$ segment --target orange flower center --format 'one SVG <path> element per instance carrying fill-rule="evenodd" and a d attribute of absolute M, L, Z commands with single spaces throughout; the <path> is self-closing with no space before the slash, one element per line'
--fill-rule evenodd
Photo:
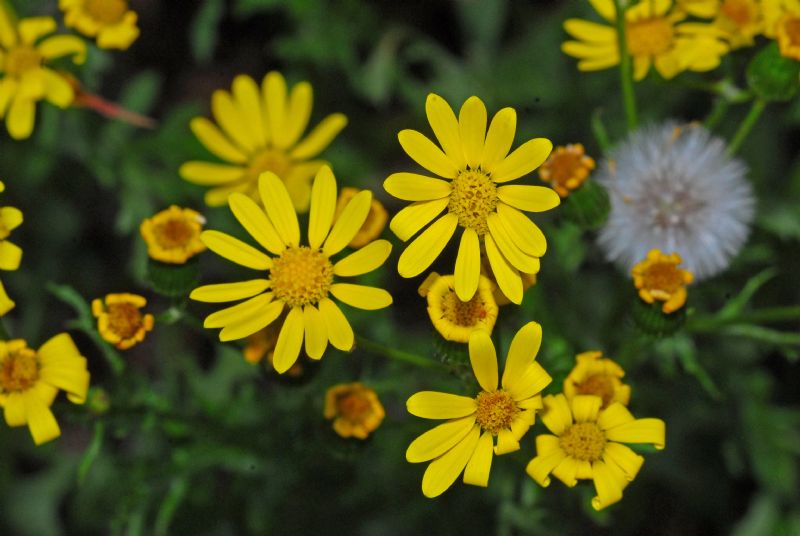
<path fill-rule="evenodd" d="M 128 339 L 134 337 L 138 331 L 142 326 L 142 316 L 138 307 L 130 303 L 123 302 L 119 303 L 112 303 L 106 305 L 109 322 L 109 329 L 118 335 L 121 339 Z"/>
<path fill-rule="evenodd" d="M 36 352 L 29 348 L 22 348 L 14 352 L 10 353 L 0 365 L 0 392 L 6 393 L 26 390 L 30 388 L 35 384 L 39 377 L 39 365 Z"/>
<path fill-rule="evenodd" d="M 481 236 L 488 233 L 487 218 L 496 208 L 498 202 L 496 185 L 485 173 L 479 170 L 461 170 L 452 182 L 452 191 L 449 198 L 448 211 L 458 216 L 458 222 L 462 227 L 474 229 Z"/>
<path fill-rule="evenodd" d="M 753 22 L 753 18 L 757 14 L 756 7 L 748 0 L 725 0 L 719 9 L 722 15 L 735 24 L 740 27 L 745 26 Z"/>
<path fill-rule="evenodd" d="M 630 54 L 635 57 L 645 57 L 658 56 L 670 50 L 673 44 L 674 32 L 673 27 L 670 21 L 663 17 L 655 17 L 634 21 L 628 21 L 626 32 L 627 47 Z"/>
<path fill-rule="evenodd" d="M 372 411 L 372 405 L 369 400 L 357 391 L 351 391 L 336 396 L 336 411 L 338 416 L 354 423 L 362 422 Z"/>
<path fill-rule="evenodd" d="M 93 19 L 103 24 L 113 24 L 121 21 L 128 8 L 127 0 L 87 0 L 84 9 Z"/>
<path fill-rule="evenodd" d="M 643 287 L 652 291 L 662 291 L 671 295 L 673 293 L 677 291 L 684 286 L 684 278 L 681 270 L 677 268 L 676 264 L 669 262 L 655 262 L 646 268 L 642 275 L 643 279 Z"/>
<path fill-rule="evenodd" d="M 153 227 L 153 233 L 159 245 L 163 248 L 167 249 L 178 248 L 186 245 L 195 235 L 195 230 L 191 224 L 183 219 L 171 218 Z"/>
<path fill-rule="evenodd" d="M 578 460 L 594 462 L 601 459 L 606 443 L 606 439 L 605 435 L 598 425 L 592 422 L 575 423 L 563 433 L 559 439 L 560 447 L 568 456 Z"/>
<path fill-rule="evenodd" d="M 270 171 L 274 173 L 284 181 L 287 173 L 291 166 L 291 162 L 285 152 L 279 150 L 267 149 L 251 158 L 249 165 L 249 173 L 257 179 L 262 172 Z"/>
<path fill-rule="evenodd" d="M 42 64 L 43 58 L 39 52 L 33 48 L 28 46 L 20 46 L 9 51 L 6 57 L 5 64 L 3 70 L 11 76 L 20 76 L 29 71 L 39 68 Z"/>
<path fill-rule="evenodd" d="M 606 374 L 597 374 L 587 377 L 583 382 L 575 384 L 576 394 L 583 395 L 592 395 L 601 397 L 603 401 L 602 406 L 605 407 L 610 403 L 613 398 L 615 391 L 614 385 L 612 377 Z"/>
<path fill-rule="evenodd" d="M 541 167 L 539 171 L 542 180 L 550 182 L 555 190 L 563 197 L 569 194 L 569 190 L 574 190 L 584 183 L 590 172 L 595 166 L 594 160 L 586 156 L 582 145 L 570 145 L 565 147 L 558 147 Z"/>
<path fill-rule="evenodd" d="M 508 429 L 519 412 L 519 408 L 511 395 L 507 392 L 502 390 L 491 392 L 482 392 L 476 396 L 477 405 L 476 422 L 480 425 L 482 429 L 496 435 L 503 429 Z"/>
<path fill-rule="evenodd" d="M 315 304 L 327 296 L 333 281 L 333 266 L 325 255 L 306 246 L 288 248 L 277 258 L 273 259 L 273 265 L 270 271 L 271 286 L 276 298 L 282 300 L 291 307 Z"/>
<path fill-rule="evenodd" d="M 785 57 L 791 58 L 800 61 L 800 17 L 795 17 L 787 15 L 780 22 L 778 28 L 778 38 L 781 54 Z"/>

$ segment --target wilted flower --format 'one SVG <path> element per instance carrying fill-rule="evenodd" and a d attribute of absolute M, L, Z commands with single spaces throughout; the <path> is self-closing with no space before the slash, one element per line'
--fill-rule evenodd
<path fill-rule="evenodd" d="M 205 246 L 199 239 L 205 219 L 202 215 L 194 210 L 173 205 L 168 208 L 141 222 L 140 232 L 147 245 L 149 257 L 160 262 L 175 264 L 184 264 L 188 259 L 205 250 Z"/>
<path fill-rule="evenodd" d="M 333 420 L 333 429 L 340 436 L 344 438 L 354 437 L 363 440 L 379 427 L 385 415 L 385 411 L 375 391 L 359 383 L 355 383 L 335 385 L 327 390 L 325 400 L 324 415 L 326 419 Z"/>
<path fill-rule="evenodd" d="M 746 168 L 741 161 L 726 154 L 726 144 L 699 125 L 679 126 L 675 123 L 670 122 L 660 125 L 647 127 L 635 132 L 611 154 L 595 178 L 608 189 L 612 205 L 609 219 L 599 235 L 599 242 L 609 260 L 616 261 L 628 272 L 653 249 L 678 252 L 687 268 L 698 279 L 707 278 L 724 270 L 746 241 L 754 212 L 754 201 L 751 187 L 745 178 Z"/>
<path fill-rule="evenodd" d="M 59 7 L 64 13 L 64 21 L 66 25 L 89 37 L 96 37 L 97 44 L 100 48 L 111 49 L 127 49 L 138 37 L 140 32 L 137 26 L 137 14 L 129 8 L 127 0 L 59 0 Z"/>
<path fill-rule="evenodd" d="M 98 320 L 98 331 L 103 339 L 121 350 L 127 349 L 144 340 L 146 333 L 152 330 L 154 325 L 154 318 L 152 314 L 142 314 L 140 310 L 147 304 L 146 300 L 143 296 L 127 293 L 107 294 L 104 299 L 96 299 L 92 301 L 92 312 Z"/>
<path fill-rule="evenodd" d="M 656 249 L 652 249 L 648 254 L 646 259 L 636 265 L 632 270 L 635 287 L 638 289 L 641 299 L 651 304 L 657 301 L 663 302 L 662 310 L 665 314 L 669 314 L 681 308 L 685 304 L 687 297 L 686 285 L 690 284 L 693 280 L 692 272 L 678 268 L 682 261 L 681 257 L 676 252 L 669 255 L 664 254 Z"/>
<path fill-rule="evenodd" d="M 434 328 L 447 340 L 456 342 L 467 343 L 472 332 L 476 330 L 483 330 L 490 334 L 496 322 L 499 310 L 493 294 L 495 285 L 486 277 L 481 274 L 477 292 L 471 299 L 465 302 L 458 297 L 455 292 L 454 276 L 450 275 L 441 276 L 436 273 L 431 273 L 419 289 L 420 295 L 426 298 L 428 305 L 427 310 Z"/>

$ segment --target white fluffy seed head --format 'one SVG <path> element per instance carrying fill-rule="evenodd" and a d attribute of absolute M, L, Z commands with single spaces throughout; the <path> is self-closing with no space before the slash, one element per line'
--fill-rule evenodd
<path fill-rule="evenodd" d="M 657 248 L 666 253 L 678 252 L 684 261 L 681 267 L 691 271 L 697 280 L 710 277 L 724 270 L 746 241 L 754 214 L 755 203 L 751 187 L 745 176 L 748 170 L 740 160 L 726 155 L 726 143 L 698 125 L 680 125 L 674 121 L 646 127 L 633 133 L 602 163 L 596 179 L 608 189 L 611 202 L 611 212 L 598 240 L 608 259 L 617 263 L 628 271 L 652 249 Z"/>

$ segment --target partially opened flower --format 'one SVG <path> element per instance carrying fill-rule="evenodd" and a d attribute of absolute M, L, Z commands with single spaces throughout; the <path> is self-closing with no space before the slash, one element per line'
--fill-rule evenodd
<path fill-rule="evenodd" d="M 580 187 L 586 180 L 591 172 L 596 166 L 594 159 L 585 154 L 585 149 L 581 143 L 558 146 L 539 169 L 540 178 L 551 185 L 554 190 L 563 198 L 568 196 L 570 192 Z"/>
<path fill-rule="evenodd" d="M 335 385 L 327 390 L 325 398 L 324 417 L 329 420 L 333 420 L 333 429 L 340 436 L 344 438 L 354 437 L 358 439 L 365 439 L 379 427 L 385 416 L 385 411 L 375 391 L 358 382 L 353 383 Z"/>
<path fill-rule="evenodd" d="M 143 296 L 127 293 L 107 294 L 104 299 L 96 299 L 92 301 L 92 312 L 98 320 L 98 331 L 103 339 L 121 350 L 128 349 L 144 340 L 146 333 L 152 330 L 154 325 L 154 318 L 152 314 L 142 314 L 141 309 L 146 306 L 147 301 Z"/>
<path fill-rule="evenodd" d="M 764 20 L 764 34 L 768 37 L 777 41 L 782 56 L 800 61 L 800 0 L 762 0 Z"/>
<path fill-rule="evenodd" d="M 147 245 L 149 257 L 158 261 L 171 264 L 183 264 L 197 254 L 205 250 L 205 246 L 199 239 L 206 218 L 194 210 L 173 205 L 166 209 L 159 212 L 150 218 L 143 220 L 140 226 L 140 232 Z"/>
<path fill-rule="evenodd" d="M 569 373 L 563 384 L 563 392 L 568 400 L 580 395 L 590 395 L 599 396 L 602 400 L 602 409 L 613 403 L 617 402 L 627 406 L 630 400 L 631 388 L 621 381 L 625 374 L 624 370 L 617 363 L 610 359 L 604 357 L 601 351 L 588 351 L 576 355 L 576 365 Z"/>
<path fill-rule="evenodd" d="M 0 406 L 4 408 L 5 422 L 12 427 L 27 425 L 37 446 L 60 436 L 60 428 L 50 409 L 60 389 L 66 392 L 69 401 L 82 405 L 86 399 L 90 376 L 87 370 L 87 363 L 68 334 L 62 333 L 50 339 L 37 351 L 27 347 L 26 341 L 20 339 L 0 341 Z"/>
<path fill-rule="evenodd" d="M 682 261 L 680 256 L 676 253 L 667 255 L 654 248 L 648 254 L 646 259 L 636 265 L 632 270 L 634 284 L 637 289 L 642 300 L 651 304 L 656 301 L 663 302 L 662 309 L 663 313 L 670 314 L 684 306 L 687 298 L 686 286 L 694 280 L 691 272 L 678 268 Z"/>
<path fill-rule="evenodd" d="M 434 328 L 447 340 L 456 342 L 467 343 L 473 331 L 482 330 L 490 334 L 496 322 L 499 310 L 493 295 L 495 286 L 489 279 L 481 275 L 477 293 L 469 300 L 464 302 L 456 295 L 454 285 L 454 277 L 450 275 L 441 276 L 436 273 L 431 273 L 420 288 L 418 293 L 427 299 L 428 306 L 427 310 Z"/>
<path fill-rule="evenodd" d="M 498 362 L 494 346 L 489 335 L 479 330 L 472 333 L 469 342 L 469 353 L 473 371 L 482 390 L 475 398 L 431 391 L 418 392 L 407 400 L 407 408 L 410 413 L 422 418 L 448 420 L 414 440 L 407 449 L 406 458 L 411 463 L 430 462 L 423 476 L 422 491 L 426 497 L 433 498 L 447 490 L 463 471 L 463 483 L 484 487 L 488 485 L 493 454 L 502 455 L 518 450 L 520 440 L 534 423 L 536 411 L 542 407 L 541 391 L 551 382 L 551 377 L 535 360 L 541 341 L 541 327 L 536 322 L 530 322 L 521 328 L 511 343 L 502 378 L 498 386 Z"/>
<path fill-rule="evenodd" d="M 571 488 L 580 480 L 593 480 L 597 495 L 591 500 L 594 510 L 600 510 L 621 500 L 624 488 L 635 478 L 645 459 L 623 444 L 651 444 L 660 450 L 665 447 L 665 425 L 662 420 L 653 418 L 637 419 L 620 403 L 613 403 L 605 409 L 601 409 L 602 398 L 590 395 L 575 396 L 570 402 L 563 394 L 545 396 L 544 401 L 544 410 L 541 415 L 542 422 L 553 433 L 536 436 L 536 455 L 527 466 L 527 474 L 545 488 L 550 485 L 550 473 Z"/>
<path fill-rule="evenodd" d="M 266 75 L 260 88 L 253 79 L 245 75 L 239 75 L 234 79 L 231 93 L 219 89 L 212 95 L 211 110 L 216 124 L 203 117 L 193 119 L 190 126 L 197 138 L 214 155 L 226 163 L 195 161 L 184 163 L 179 174 L 187 181 L 213 188 L 206 193 L 205 200 L 210 207 L 224 205 L 232 192 L 239 192 L 258 200 L 258 179 L 263 172 L 270 171 L 283 181 L 296 210 L 303 213 L 308 210 L 311 192 L 311 180 L 325 162 L 313 159 L 327 147 L 347 123 L 346 116 L 337 113 L 329 115 L 304 138 L 302 136 L 308 125 L 312 108 L 312 88 L 308 82 L 300 82 L 288 90 L 283 75 L 273 71 Z"/>
<path fill-rule="evenodd" d="M 364 223 L 361 228 L 348 246 L 354 248 L 360 248 L 379 237 L 383 231 L 388 221 L 388 214 L 382 203 L 373 197 L 371 204 L 370 210 Z M 362 190 L 350 187 L 345 187 L 340 190 L 334 220 L 339 217 L 349 201 Z"/>
<path fill-rule="evenodd" d="M 86 56 L 86 44 L 79 37 L 64 35 L 49 35 L 56 31 L 56 21 L 49 17 L 26 18 L 14 23 L 4 8 L 0 7 L 0 118 L 5 118 L 6 126 L 11 137 L 18 140 L 28 138 L 33 131 L 37 101 L 45 100 L 61 108 L 67 108 L 74 100 L 74 91 L 67 78 L 49 66 L 50 61 L 70 55 L 74 63 L 83 63 Z"/>
<path fill-rule="evenodd" d="M 261 277 L 243 282 L 208 285 L 195 289 L 190 296 L 194 300 L 213 303 L 246 300 L 240 303 L 209 315 L 203 324 L 208 328 L 222 328 L 219 340 L 228 341 L 244 338 L 268 326 L 287 311 L 274 351 L 273 365 L 278 373 L 286 372 L 296 362 L 305 341 L 305 352 L 313 359 L 321 359 L 329 342 L 336 348 L 349 352 L 354 344 L 354 333 L 344 314 L 329 296 L 359 309 L 372 310 L 388 307 L 392 302 L 391 295 L 383 289 L 339 282 L 335 278 L 358 276 L 373 271 L 382 265 L 392 249 L 387 240 L 376 240 L 335 263 L 330 260 L 347 246 L 364 223 L 370 208 L 372 192 L 362 191 L 350 201 L 334 225 L 333 220 L 336 203 L 336 181 L 329 167 L 325 166 L 318 172 L 313 184 L 308 232 L 308 246 L 301 245 L 299 223 L 286 187 L 275 174 L 266 171 L 258 182 L 264 209 L 246 195 L 236 192 L 229 197 L 229 206 L 238 221 L 269 255 L 227 234 L 216 231 L 204 231 L 201 238 L 209 249 L 232 262 L 261 272 Z"/>
<path fill-rule="evenodd" d="M 140 32 L 137 26 L 137 14 L 129 9 L 128 0 L 59 0 L 59 7 L 64 13 L 64 19 L 65 25 L 76 30 L 89 37 L 95 37 L 100 48 L 111 49 L 127 49 L 138 37 Z"/>
<path fill-rule="evenodd" d="M 470 300 L 478 289 L 482 250 L 488 258 L 491 269 L 500 289 L 514 303 L 522 302 L 523 288 L 521 273 L 537 273 L 540 266 L 539 258 L 546 253 L 546 240 L 543 233 L 522 211 L 541 212 L 557 207 L 561 199 L 549 187 L 503 184 L 529 174 L 545 161 L 552 148 L 552 142 L 543 138 L 530 139 L 510 154 L 516 128 L 516 112 L 511 108 L 503 108 L 493 118 L 487 132 L 487 110 L 479 98 L 471 97 L 464 103 L 457 119 L 447 102 L 436 94 L 429 94 L 426 103 L 427 116 L 441 149 L 422 133 L 412 130 L 403 130 L 397 135 L 403 148 L 421 167 L 447 180 L 411 173 L 394 173 L 383 182 L 386 191 L 397 198 L 415 202 L 401 211 L 391 220 L 390 228 L 402 241 L 407 241 L 434 220 L 403 252 L 398 263 L 399 274 L 405 278 L 415 277 L 427 269 L 440 254 L 460 226 L 462 230 L 454 272 L 456 293 L 464 301 Z"/>

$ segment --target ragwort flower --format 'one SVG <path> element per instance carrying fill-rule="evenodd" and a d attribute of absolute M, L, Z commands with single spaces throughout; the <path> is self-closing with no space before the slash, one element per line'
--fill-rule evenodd
<path fill-rule="evenodd" d="M 678 6 L 690 14 L 702 18 L 713 19 L 713 26 L 722 31 L 726 41 L 730 44 L 732 49 L 753 45 L 755 37 L 763 32 L 762 0 L 677 0 Z"/>
<path fill-rule="evenodd" d="M 454 277 L 450 275 L 441 276 L 435 272 L 430 274 L 419 288 L 420 295 L 426 298 L 428 305 L 427 310 L 434 328 L 447 340 L 456 342 L 467 343 L 472 332 L 479 329 L 491 334 L 499 313 L 499 309 L 494 297 L 495 285 L 486 277 L 481 274 L 477 292 L 471 299 L 465 302 L 460 300 L 455 291 Z"/>
<path fill-rule="evenodd" d="M 167 209 L 159 212 L 150 218 L 143 220 L 140 226 L 140 232 L 147 245 L 149 257 L 160 262 L 175 264 L 183 264 L 197 254 L 205 250 L 205 246 L 199 239 L 205 219 L 201 214 L 193 210 L 172 205 Z"/>
<path fill-rule="evenodd" d="M 603 410 L 601 397 L 589 395 L 576 396 L 570 401 L 562 394 L 545 396 L 541 420 L 554 435 L 544 434 L 536 437 L 537 456 L 527 465 L 527 472 L 536 482 L 545 487 L 550 485 L 550 473 L 570 487 L 576 486 L 578 480 L 584 479 L 593 480 L 597 495 L 591 500 L 594 510 L 600 510 L 621 500 L 623 490 L 637 475 L 644 461 L 643 457 L 638 455 L 623 443 L 641 443 L 652 444 L 659 450 L 665 447 L 665 425 L 662 420 L 653 418 L 637 419 L 620 403 L 613 403 Z"/>
<path fill-rule="evenodd" d="M 513 303 L 521 303 L 523 293 L 521 273 L 537 273 L 546 250 L 546 239 L 540 229 L 521 211 L 542 212 L 558 206 L 561 200 L 552 189 L 539 186 L 502 184 L 529 174 L 547 159 L 553 144 L 545 138 L 529 140 L 509 155 L 516 128 L 516 112 L 511 108 L 503 108 L 493 118 L 487 133 L 487 112 L 482 100 L 473 96 L 464 103 L 457 119 L 446 100 L 431 93 L 425 102 L 428 120 L 443 150 L 421 133 L 413 130 L 402 130 L 397 137 L 407 154 L 424 168 L 446 180 L 410 173 L 394 173 L 383 184 L 387 192 L 400 199 L 415 202 L 394 216 L 389 227 L 402 241 L 407 241 L 430 222 L 436 220 L 408 245 L 398 261 L 398 273 L 405 278 L 415 277 L 428 268 L 443 250 L 459 226 L 463 228 L 454 271 L 456 292 L 463 302 L 473 297 L 478 288 L 483 248 L 499 288 Z M 436 219 L 446 208 L 447 214 Z"/>
<path fill-rule="evenodd" d="M 343 114 L 330 114 L 301 141 L 301 137 L 307 128 L 312 108 L 312 89 L 309 83 L 301 82 L 292 87 L 288 94 L 285 79 L 280 73 L 272 71 L 266 75 L 260 88 L 250 76 L 240 75 L 234 79 L 231 92 L 216 90 L 212 96 L 211 111 L 219 127 L 206 118 L 198 117 L 191 121 L 191 129 L 203 145 L 226 164 L 192 161 L 182 165 L 179 172 L 185 180 L 201 185 L 214 187 L 206 193 L 205 200 L 210 207 L 224 205 L 232 192 L 240 192 L 258 200 L 258 179 L 263 172 L 270 171 L 283 181 L 296 210 L 304 214 L 308 209 L 311 192 L 311 180 L 324 163 L 320 160 L 311 160 L 326 148 L 348 122 Z"/>
<path fill-rule="evenodd" d="M 680 255 L 674 253 L 667 255 L 656 249 L 652 249 L 648 254 L 646 258 L 632 269 L 632 274 L 635 286 L 638 290 L 642 300 L 651 304 L 657 301 L 663 302 L 662 309 L 663 313 L 668 314 L 672 313 L 684 306 L 687 298 L 686 285 L 692 283 L 693 277 L 691 272 L 678 268 L 682 261 Z"/>
<path fill-rule="evenodd" d="M 417 392 L 407 400 L 408 413 L 427 419 L 444 419 L 448 421 L 421 435 L 411 443 L 406 452 L 407 461 L 413 463 L 430 462 L 422 479 L 422 490 L 425 497 L 433 498 L 447 490 L 463 471 L 463 483 L 484 487 L 488 485 L 493 454 L 502 455 L 519 450 L 519 441 L 534 423 L 536 411 L 542 407 L 541 391 L 551 382 L 551 377 L 535 360 L 541 341 L 541 327 L 536 322 L 530 322 L 521 328 L 511 343 L 502 378 L 498 389 L 498 364 L 494 346 L 489 335 L 479 330 L 472 333 L 469 342 L 469 353 L 473 371 L 482 391 L 474 398 L 430 391 Z"/>
<path fill-rule="evenodd" d="M 539 169 L 540 178 L 544 181 L 550 183 L 553 189 L 563 198 L 567 197 L 570 192 L 580 187 L 586 180 L 591 172 L 596 166 L 594 159 L 585 154 L 585 149 L 581 143 L 557 147 Z"/>
<path fill-rule="evenodd" d="M 139 295 L 127 293 L 107 294 L 104 299 L 96 299 L 91 302 L 93 315 L 98 319 L 98 331 L 103 339 L 119 349 L 125 350 L 143 341 L 147 333 L 153 329 L 154 323 L 154 316 L 148 313 L 143 315 L 140 310 L 147 305 L 146 298 Z"/>
<path fill-rule="evenodd" d="M 777 41 L 782 56 L 800 61 L 800 0 L 762 0 L 763 4 L 765 32 L 766 36 Z"/>
<path fill-rule="evenodd" d="M 50 441 L 60 436 L 60 428 L 50 409 L 60 389 L 65 391 L 69 400 L 75 404 L 85 403 L 90 378 L 86 360 L 81 354 L 68 334 L 62 333 L 51 338 L 37 351 L 27 347 L 26 341 L 20 339 L 0 341 L 0 404 L 4 409 L 5 422 L 12 427 L 27 425 L 36 445 Z"/>
<path fill-rule="evenodd" d="M 631 387 L 621 382 L 625 372 L 617 363 L 610 359 L 604 357 L 601 351 L 588 351 L 576 355 L 576 364 L 563 383 L 563 392 L 568 400 L 580 395 L 592 395 L 599 396 L 602 400 L 602 408 L 606 408 L 612 403 L 617 402 L 627 406 L 630 399 Z"/>
<path fill-rule="evenodd" d="M 355 383 L 335 385 L 327 390 L 325 398 L 324 417 L 329 420 L 333 420 L 333 429 L 340 436 L 344 438 L 354 437 L 363 440 L 379 427 L 385 416 L 385 411 L 375 391 L 356 381 Z"/>
<path fill-rule="evenodd" d="M 83 63 L 86 55 L 86 45 L 79 37 L 64 35 L 51 35 L 56 29 L 56 21 L 49 17 L 28 18 L 13 22 L 6 10 L 0 7 L 0 118 L 5 117 L 6 126 L 11 137 L 18 140 L 28 138 L 34 127 L 36 102 L 43 99 L 61 108 L 67 108 L 74 100 L 74 90 L 66 78 L 48 66 L 49 61 L 66 56 L 71 56 L 74 63 Z"/>
<path fill-rule="evenodd" d="M 352 248 L 359 248 L 379 237 L 383 231 L 388 221 L 388 214 L 382 203 L 373 197 L 370 210 L 364 223 L 348 246 Z M 349 201 L 362 190 L 357 188 L 345 187 L 340 190 L 335 213 L 334 221 L 338 218 Z"/>
<path fill-rule="evenodd" d="M 129 8 L 127 0 L 59 0 L 59 7 L 64 13 L 64 22 L 67 27 L 74 28 L 85 36 L 96 38 L 98 47 L 106 49 L 117 49 L 126 50 L 138 37 L 140 32 L 137 26 L 137 14 Z"/>
<path fill-rule="evenodd" d="M 354 307 L 367 310 L 381 309 L 392 304 L 391 295 L 383 289 L 334 281 L 336 277 L 352 277 L 370 272 L 381 266 L 391 252 L 391 244 L 385 240 L 376 240 L 333 264 L 330 258 L 346 248 L 363 224 L 371 205 L 371 191 L 362 191 L 350 201 L 338 220 L 333 224 L 336 201 L 336 181 L 330 167 L 324 166 L 318 172 L 313 184 L 308 232 L 308 246 L 300 245 L 300 226 L 287 189 L 275 173 L 265 172 L 258 181 L 263 209 L 245 194 L 235 193 L 230 196 L 229 205 L 235 217 L 248 232 L 271 256 L 229 235 L 216 231 L 204 231 L 201 238 L 209 249 L 232 262 L 265 273 L 266 277 L 241 282 L 207 285 L 195 289 L 190 296 L 194 300 L 213 303 L 247 300 L 207 316 L 204 325 L 208 328 L 221 328 L 220 341 L 230 341 L 247 337 L 276 321 L 284 310 L 288 310 L 274 349 L 274 368 L 279 373 L 285 373 L 298 358 L 305 339 L 305 352 L 313 359 L 321 359 L 329 341 L 335 348 L 346 351 L 353 349 L 354 333 L 344 314 L 328 295 Z"/>

